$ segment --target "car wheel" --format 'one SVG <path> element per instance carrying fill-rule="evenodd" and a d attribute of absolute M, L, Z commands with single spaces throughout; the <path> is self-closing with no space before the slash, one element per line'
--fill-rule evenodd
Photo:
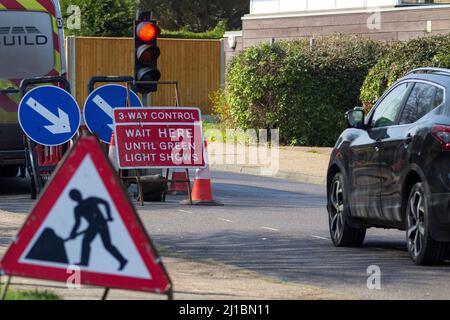
<path fill-rule="evenodd" d="M 5 167 L 0 167 L 0 177 L 5 178 L 13 178 L 17 176 L 19 172 L 19 166 L 3 166 Z"/>
<path fill-rule="evenodd" d="M 408 253 L 416 265 L 435 265 L 443 263 L 446 258 L 449 245 L 446 243 L 436 241 L 431 238 L 429 227 L 429 206 L 424 187 L 422 183 L 418 183 L 411 190 L 408 200 L 406 219 L 407 243 Z"/>
<path fill-rule="evenodd" d="M 334 178 L 331 185 L 331 189 L 328 198 L 329 206 L 328 204 L 329 218 L 329 226 L 331 238 L 336 247 L 357 247 L 362 245 L 364 241 L 366 233 L 366 229 L 359 229 L 351 227 L 348 223 L 349 209 L 344 180 L 343 175 L 339 172 Z"/>

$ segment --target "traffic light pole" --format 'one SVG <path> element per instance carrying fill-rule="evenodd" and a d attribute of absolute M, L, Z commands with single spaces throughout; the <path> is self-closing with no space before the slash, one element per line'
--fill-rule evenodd
<path fill-rule="evenodd" d="M 153 12 L 151 11 L 148 11 L 144 12 L 137 12 L 136 16 L 137 20 L 152 20 L 153 18 Z"/>
<path fill-rule="evenodd" d="M 127 83 L 128 92 L 134 88 L 138 85 L 173 85 L 175 88 L 175 106 L 178 107 L 181 105 L 180 102 L 180 97 L 179 90 L 178 81 L 131 81 Z M 141 95 L 143 96 L 143 102 L 145 106 L 150 107 L 151 107 L 151 97 L 149 93 Z M 129 101 L 129 94 L 127 100 L 128 103 Z"/>
<path fill-rule="evenodd" d="M 148 93 L 146 93 L 142 95 L 142 98 L 144 106 L 150 106 L 151 104 L 151 95 Z"/>

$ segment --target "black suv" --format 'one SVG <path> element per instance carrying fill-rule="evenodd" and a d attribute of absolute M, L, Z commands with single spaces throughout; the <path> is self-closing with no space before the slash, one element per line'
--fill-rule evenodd
<path fill-rule="evenodd" d="M 348 129 L 342 133 L 333 151 L 327 177 L 329 224 L 332 241 L 337 246 L 362 246 L 368 227 L 406 229 L 408 252 L 415 263 L 421 265 L 430 265 L 442 263 L 446 258 L 450 240 L 450 69 L 422 68 L 413 71 L 397 82 L 386 92 L 367 116 L 361 108 L 356 108 L 346 114 Z"/>

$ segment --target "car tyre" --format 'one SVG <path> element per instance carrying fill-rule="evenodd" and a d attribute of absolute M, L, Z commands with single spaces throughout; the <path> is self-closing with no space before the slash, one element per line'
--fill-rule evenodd
<path fill-rule="evenodd" d="M 337 173 L 333 178 L 328 198 L 329 226 L 330 233 L 333 244 L 337 247 L 358 247 L 363 244 L 366 234 L 366 229 L 356 228 L 349 225 L 349 221 L 350 212 L 346 190 L 345 182 L 342 173 Z"/>
<path fill-rule="evenodd" d="M 441 264 L 445 261 L 449 247 L 449 243 L 440 242 L 436 241 L 431 237 L 429 225 L 429 206 L 427 194 L 422 183 L 417 183 L 412 189 L 408 198 L 406 216 L 406 233 L 408 253 L 415 264 L 420 265 L 436 265 Z"/>

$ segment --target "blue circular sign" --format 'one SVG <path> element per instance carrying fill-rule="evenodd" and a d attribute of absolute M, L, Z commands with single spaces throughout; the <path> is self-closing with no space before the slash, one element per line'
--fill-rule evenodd
<path fill-rule="evenodd" d="M 61 145 L 71 140 L 77 132 L 81 123 L 81 116 L 79 107 L 76 101 L 67 91 L 55 86 L 40 86 L 29 91 L 22 99 L 19 105 L 18 112 L 19 122 L 22 129 L 27 136 L 34 141 L 39 144 L 47 146 L 56 146 Z"/>
<path fill-rule="evenodd" d="M 112 84 L 113 85 L 106 85 L 98 88 L 89 95 L 84 106 L 84 117 L 86 125 L 90 131 L 98 136 L 100 140 L 108 144 L 110 143 L 111 137 L 113 130 L 113 126 L 114 108 L 122 108 L 127 106 L 127 89 L 125 86 Z M 136 93 L 130 90 L 130 107 L 143 107 L 142 102 Z"/>

